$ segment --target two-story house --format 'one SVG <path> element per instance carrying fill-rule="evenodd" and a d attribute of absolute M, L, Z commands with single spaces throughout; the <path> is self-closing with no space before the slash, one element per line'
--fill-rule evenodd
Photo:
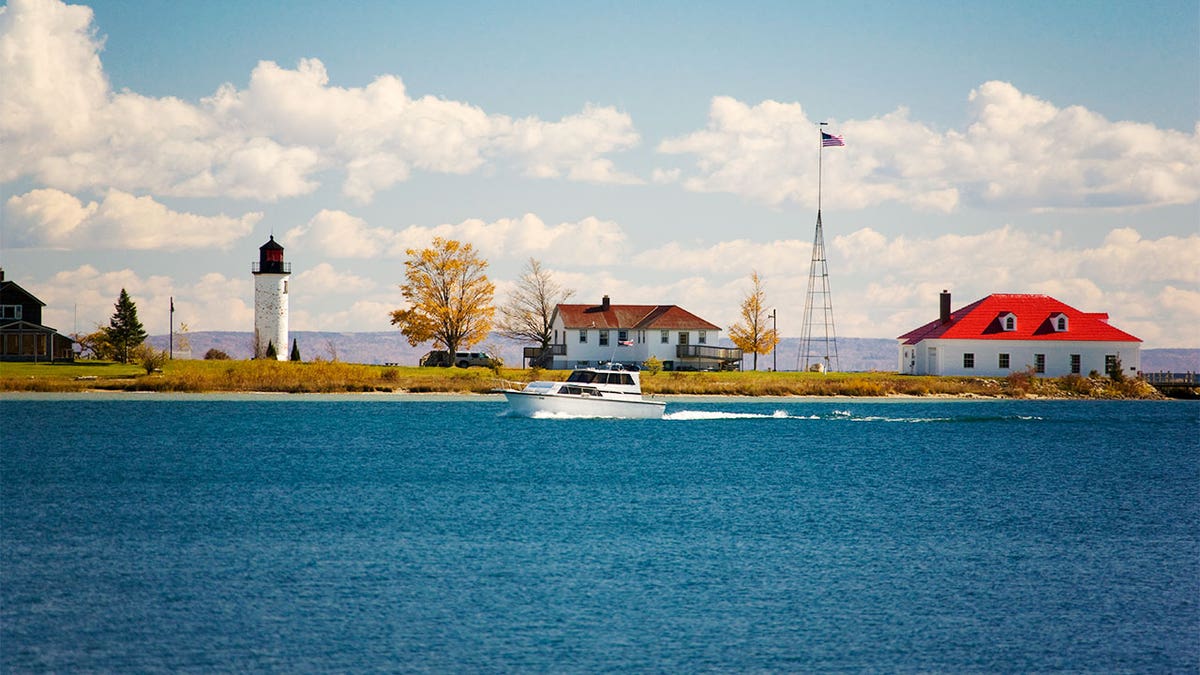
<path fill-rule="evenodd" d="M 53 328 L 42 325 L 42 308 L 46 304 L 14 282 L 5 280 L 4 271 L 0 268 L 0 361 L 74 361 L 73 340 L 60 334 Z"/>
<path fill-rule="evenodd" d="M 606 294 L 599 305 L 575 304 L 558 304 L 552 317 L 553 343 L 544 353 L 538 348 L 526 348 L 524 354 L 531 364 L 554 369 L 565 369 L 611 361 L 628 365 L 639 365 L 653 356 L 662 361 L 664 370 L 727 370 L 740 368 L 743 353 L 740 349 L 717 346 L 721 328 L 675 305 L 613 305 Z"/>

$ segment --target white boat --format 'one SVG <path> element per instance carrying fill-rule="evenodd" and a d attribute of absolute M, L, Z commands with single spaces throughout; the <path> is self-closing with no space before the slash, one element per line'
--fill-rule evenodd
<path fill-rule="evenodd" d="M 655 419 L 661 419 L 666 402 L 645 399 L 641 392 L 639 372 L 623 369 L 621 365 L 612 363 L 594 368 L 575 369 L 565 381 L 533 381 L 520 390 L 508 388 L 500 390 L 508 400 L 511 414 L 528 417 L 541 416 L 556 416 Z"/>

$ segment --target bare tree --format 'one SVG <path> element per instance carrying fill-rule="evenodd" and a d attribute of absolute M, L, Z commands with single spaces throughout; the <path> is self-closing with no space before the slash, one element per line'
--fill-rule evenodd
<path fill-rule="evenodd" d="M 530 258 L 506 305 L 500 307 L 497 325 L 500 334 L 511 339 L 538 343 L 542 350 L 547 349 L 552 340 L 553 332 L 551 323 L 556 306 L 564 302 L 574 295 L 574 290 L 561 287 L 553 278 L 550 272 L 542 267 L 538 260 Z"/>

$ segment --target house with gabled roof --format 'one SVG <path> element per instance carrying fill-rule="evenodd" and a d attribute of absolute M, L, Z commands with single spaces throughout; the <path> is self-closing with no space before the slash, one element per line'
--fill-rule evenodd
<path fill-rule="evenodd" d="M 662 361 L 664 370 L 700 370 L 739 369 L 742 359 L 742 349 L 717 346 L 721 328 L 676 305 L 614 305 L 606 294 L 600 304 L 558 304 L 551 319 L 553 341 L 548 349 L 526 348 L 524 355 L 532 365 L 556 369 L 567 369 L 611 361 L 632 366 L 639 365 L 653 356 Z"/>
<path fill-rule="evenodd" d="M 13 281 L 4 280 L 4 271 L 0 267 L 0 361 L 29 361 L 33 362 L 74 361 L 74 340 L 58 333 L 56 329 L 42 325 L 42 308 L 46 304 Z"/>
<path fill-rule="evenodd" d="M 1083 312 L 1046 295 L 1024 294 L 993 294 L 951 312 L 951 294 L 943 290 L 940 299 L 939 318 L 899 337 L 899 372 L 909 374 L 1001 376 L 1030 369 L 1040 376 L 1055 377 L 1071 374 L 1087 375 L 1093 372 L 1112 374 L 1118 367 L 1125 376 L 1140 373 L 1140 339 L 1109 324 L 1108 314 Z"/>

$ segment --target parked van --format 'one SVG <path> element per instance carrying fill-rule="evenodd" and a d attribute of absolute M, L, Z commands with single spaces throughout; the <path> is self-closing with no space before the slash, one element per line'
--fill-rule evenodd
<path fill-rule="evenodd" d="M 456 352 L 453 360 L 449 359 L 447 351 L 430 351 L 420 359 L 419 365 L 429 367 L 448 367 L 452 365 L 462 368 L 467 368 L 473 366 L 492 367 L 492 360 L 486 353 L 476 352 Z"/>

